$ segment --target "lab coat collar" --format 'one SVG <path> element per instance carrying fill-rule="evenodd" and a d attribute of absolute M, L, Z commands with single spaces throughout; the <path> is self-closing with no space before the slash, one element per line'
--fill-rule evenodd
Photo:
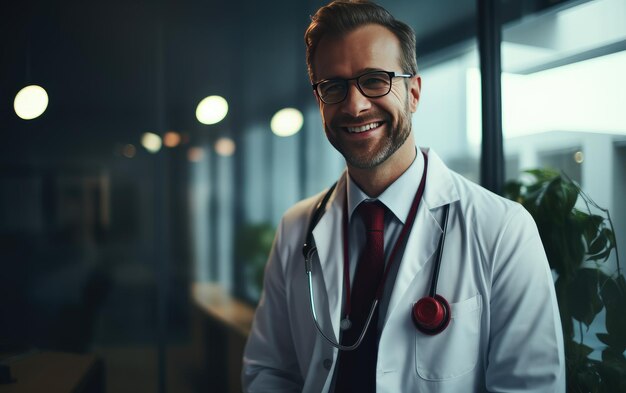
<path fill-rule="evenodd" d="M 326 291 L 333 332 L 335 336 L 335 340 L 338 340 L 339 334 L 339 325 L 343 288 L 343 282 L 342 278 L 343 268 L 342 216 L 345 197 L 346 193 L 347 171 L 344 171 L 343 175 L 338 179 L 336 188 L 328 203 L 324 214 L 319 221 L 313 231 L 313 235 Z"/>
<path fill-rule="evenodd" d="M 428 155 L 428 172 L 423 200 L 430 210 L 432 210 L 456 201 L 460 199 L 459 193 L 452 179 L 451 172 L 433 149 L 425 148 L 419 148 Z"/>
<path fill-rule="evenodd" d="M 420 149 L 428 155 L 428 166 L 426 184 L 423 198 L 420 204 L 413 227 L 410 233 L 398 271 L 385 319 L 385 323 L 393 313 L 405 310 L 396 310 L 396 306 L 400 303 L 411 284 L 427 262 L 431 261 L 433 256 L 437 249 L 442 230 L 443 223 L 440 223 L 436 217 L 441 217 L 437 213 L 441 207 L 459 200 L 459 193 L 453 181 L 449 170 L 435 152 L 430 149 Z M 428 288 L 424 288 L 424 295 L 426 295 Z"/>

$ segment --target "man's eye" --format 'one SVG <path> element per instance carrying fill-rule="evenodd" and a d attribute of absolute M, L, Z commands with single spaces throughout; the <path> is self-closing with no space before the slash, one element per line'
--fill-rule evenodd
<path fill-rule="evenodd" d="M 388 80 L 387 82 L 386 78 L 374 76 L 369 76 L 360 82 L 363 87 L 368 88 L 373 88 L 384 87 L 388 85 Z"/>
<path fill-rule="evenodd" d="M 344 89 L 344 85 L 341 83 L 326 83 L 321 86 L 323 94 L 336 94 L 342 92 Z"/>

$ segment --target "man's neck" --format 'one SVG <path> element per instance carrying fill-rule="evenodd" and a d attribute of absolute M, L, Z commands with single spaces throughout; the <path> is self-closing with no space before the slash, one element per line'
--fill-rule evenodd
<path fill-rule="evenodd" d="M 400 148 L 390 157 L 386 161 L 375 167 L 366 169 L 353 167 L 348 164 L 348 172 L 353 180 L 368 196 L 373 198 L 377 197 L 403 174 L 407 170 L 414 160 L 416 156 L 416 149 L 412 133 Z"/>

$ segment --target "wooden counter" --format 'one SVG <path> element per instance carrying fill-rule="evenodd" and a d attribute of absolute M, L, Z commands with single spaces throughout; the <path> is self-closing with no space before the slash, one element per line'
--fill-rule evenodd
<path fill-rule="evenodd" d="M 205 382 L 210 391 L 238 393 L 242 391 L 240 379 L 244 346 L 251 329 L 254 312 L 253 307 L 232 297 L 220 285 L 209 283 L 193 283 L 191 290 L 191 295 L 196 308 L 194 319 L 194 344 L 203 351 L 203 373 L 207 378 Z"/>
<path fill-rule="evenodd" d="M 225 326 L 226 328 L 231 329 L 246 338 L 249 335 L 254 315 L 254 309 L 249 305 L 241 301 L 234 298 L 223 289 L 220 285 L 209 283 L 192 283 L 192 297 L 195 304 L 209 316 Z"/>
<path fill-rule="evenodd" d="M 103 363 L 94 355 L 88 354 L 87 355 L 55 352 L 35 352 L 4 361 L 2 363 L 10 365 L 12 377 L 17 381 L 7 384 L 0 384 L 0 393 L 31 393 L 35 392 L 58 393 L 104 393 Z"/>

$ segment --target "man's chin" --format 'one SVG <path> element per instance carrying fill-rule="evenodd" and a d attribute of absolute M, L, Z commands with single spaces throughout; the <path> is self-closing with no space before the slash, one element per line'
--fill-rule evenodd
<path fill-rule="evenodd" d="M 356 155 L 352 154 L 343 154 L 344 158 L 349 166 L 360 169 L 371 169 L 376 167 L 381 164 L 389 158 L 389 155 L 387 151 L 383 152 L 380 152 L 373 154 Z"/>

